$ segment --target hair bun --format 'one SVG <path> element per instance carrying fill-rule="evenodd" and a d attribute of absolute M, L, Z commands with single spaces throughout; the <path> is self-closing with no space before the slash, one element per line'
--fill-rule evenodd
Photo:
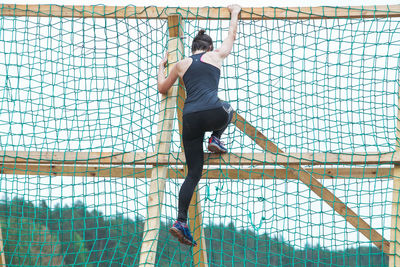
<path fill-rule="evenodd" d="M 200 29 L 197 34 L 193 40 L 192 47 L 192 51 L 193 53 L 196 51 L 212 51 L 213 49 L 213 42 L 211 38 L 208 34 L 206 34 L 204 29 Z"/>

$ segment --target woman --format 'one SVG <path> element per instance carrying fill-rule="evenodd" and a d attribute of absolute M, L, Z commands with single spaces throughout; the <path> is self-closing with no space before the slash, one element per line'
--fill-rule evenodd
<path fill-rule="evenodd" d="M 195 188 L 201 177 L 204 161 L 203 143 L 204 137 L 206 131 L 213 131 L 208 143 L 208 150 L 215 153 L 226 153 L 227 151 L 220 140 L 222 134 L 231 121 L 234 112 L 228 103 L 221 101 L 218 97 L 218 85 L 220 77 L 220 70 L 223 59 L 227 57 L 231 52 L 236 35 L 238 16 L 242 7 L 236 5 L 232 5 L 228 7 L 231 13 L 231 18 L 228 36 L 223 42 L 220 48 L 214 51 L 212 39 L 206 34 L 204 30 L 200 30 L 194 39 L 192 45 L 192 51 L 193 55 L 180 61 L 172 67 L 169 76 L 165 79 L 164 68 L 167 62 L 167 55 L 161 62 L 159 66 L 158 81 L 158 91 L 164 95 L 180 76 L 183 80 L 186 88 L 187 96 L 183 111 L 183 130 L 182 134 L 183 144 L 188 170 L 188 174 L 179 192 L 179 199 L 178 216 L 177 220 L 170 229 L 170 233 L 182 243 L 188 245 L 197 245 L 192 236 L 187 224 L 187 214 L 189 205 Z"/>

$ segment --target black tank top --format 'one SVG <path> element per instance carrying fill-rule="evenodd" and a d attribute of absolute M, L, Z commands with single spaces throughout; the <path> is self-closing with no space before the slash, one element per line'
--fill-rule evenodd
<path fill-rule="evenodd" d="M 210 64 L 201 61 L 201 57 L 204 53 L 192 55 L 191 58 L 193 59 L 192 63 L 183 76 L 183 80 L 186 88 L 187 96 L 183 110 L 183 114 L 212 109 L 221 107 L 222 103 L 218 97 L 218 88 L 220 76 L 220 70 L 216 67 Z"/>

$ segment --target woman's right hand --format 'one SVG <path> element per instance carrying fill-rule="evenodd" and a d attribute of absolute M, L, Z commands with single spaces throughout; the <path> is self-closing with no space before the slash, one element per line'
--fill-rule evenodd
<path fill-rule="evenodd" d="M 240 6 L 236 4 L 232 5 L 229 5 L 228 8 L 231 14 L 237 13 L 236 14 L 240 13 L 241 9 L 241 6 Z"/>

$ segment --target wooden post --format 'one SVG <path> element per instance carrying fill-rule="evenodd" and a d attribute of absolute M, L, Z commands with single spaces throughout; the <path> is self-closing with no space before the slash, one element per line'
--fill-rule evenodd
<path fill-rule="evenodd" d="M 4 247 L 3 238 L 2 234 L 1 223 L 0 224 L 0 266 L 6 266 L 6 262 L 5 258 Z"/>
<path fill-rule="evenodd" d="M 391 230 L 390 234 L 391 236 L 389 260 L 389 266 L 392 267 L 399 266 L 400 262 L 400 207 L 399 203 L 400 203 L 399 197 L 400 185 L 400 168 L 397 164 L 394 168 L 393 183 L 392 209 Z"/>
<path fill-rule="evenodd" d="M 140 259 L 140 266 L 155 266 L 159 231 L 162 206 L 166 181 L 168 170 L 168 165 L 160 166 L 160 165 L 152 169 L 151 180 L 147 208 L 147 218 L 145 222 Z M 178 80 L 169 90 L 166 96 L 163 94 L 160 108 L 160 112 L 157 135 L 157 146 L 156 151 L 159 153 L 169 153 L 172 135 L 174 114 L 179 84 Z M 167 72 L 177 62 L 182 58 L 183 52 L 183 44 L 181 38 L 179 38 L 180 22 L 180 17 L 174 15 L 168 18 L 168 23 L 170 35 L 168 43 L 168 63 Z"/>
<path fill-rule="evenodd" d="M 193 233 L 193 239 L 197 242 L 197 246 L 193 248 L 193 252 L 194 266 L 208 266 L 207 252 L 206 248 L 205 233 L 202 224 L 201 206 L 200 199 L 200 195 L 199 190 L 197 185 L 194 192 L 192 197 L 188 212 L 189 216 L 190 229 Z M 183 112 L 184 102 L 186 95 L 184 88 L 181 86 L 178 92 L 177 106 L 177 110 L 179 125 L 179 132 L 182 137 L 182 132 Z M 185 165 L 184 172 L 185 177 L 187 173 L 187 166 Z M 183 85 L 183 81 L 181 81 L 180 85 Z M 183 144 L 181 146 L 183 152 Z M 182 144 L 182 138 L 180 143 Z"/>
<path fill-rule="evenodd" d="M 193 233 L 194 240 L 198 243 L 193 249 L 194 266 L 208 266 L 207 252 L 206 247 L 205 233 L 202 224 L 201 204 L 200 201 L 200 193 L 197 185 L 192 197 L 191 202 L 189 208 L 189 214 L 190 228 Z"/>
<path fill-rule="evenodd" d="M 392 211 L 390 239 L 391 240 L 390 245 L 389 266 L 391 267 L 400 266 L 400 204 L 399 194 L 400 188 L 400 166 L 397 164 L 395 164 L 393 174 L 393 182 L 392 205 Z M 396 155 L 400 155 L 400 110 L 399 106 L 400 102 L 400 95 L 399 93 L 398 103 L 398 107 L 396 135 Z"/>
<path fill-rule="evenodd" d="M 385 253 L 389 253 L 389 242 L 351 209 L 318 181 L 311 173 L 307 171 L 299 164 L 283 164 L 292 175 L 297 175 L 299 180 L 309 187 L 312 191 L 320 197 L 347 221 Z M 235 112 L 233 120 L 238 128 L 241 130 L 252 139 L 261 147 L 266 150 L 275 154 L 286 154 L 282 150 L 277 147 L 273 142 L 269 140 L 260 132 L 256 128 L 250 124 L 242 117 Z"/>

